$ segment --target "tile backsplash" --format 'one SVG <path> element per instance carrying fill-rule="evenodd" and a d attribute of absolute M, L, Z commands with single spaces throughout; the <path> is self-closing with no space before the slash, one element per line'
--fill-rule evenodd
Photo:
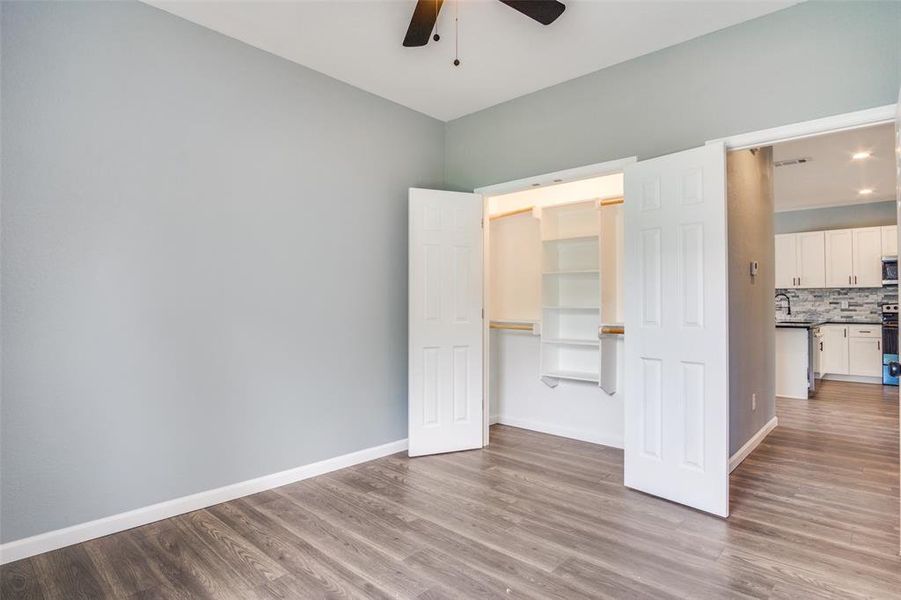
<path fill-rule="evenodd" d="M 784 307 L 784 299 L 777 300 L 776 319 L 781 320 L 789 319 L 811 321 L 840 321 L 844 320 L 879 321 L 881 317 L 880 306 L 884 303 L 898 303 L 898 287 L 873 288 L 787 289 L 777 289 L 775 293 L 785 293 L 791 298 L 792 317 L 787 317 Z M 842 301 L 847 301 L 849 308 L 842 308 Z"/>

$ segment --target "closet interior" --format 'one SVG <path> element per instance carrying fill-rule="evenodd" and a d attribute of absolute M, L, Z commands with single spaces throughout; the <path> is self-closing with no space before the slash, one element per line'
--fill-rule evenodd
<path fill-rule="evenodd" d="M 492 333 L 489 338 L 489 402 L 493 420 L 503 422 L 508 415 L 512 425 L 535 423 L 538 430 L 547 419 L 545 410 L 531 409 L 527 405 L 548 401 L 547 390 L 552 390 L 559 414 L 553 418 L 559 427 L 579 429 L 580 410 L 567 417 L 565 398 L 578 395 L 590 402 L 585 394 L 610 397 L 616 394 L 623 334 L 621 293 L 623 242 L 623 206 L 622 173 L 486 198 L 489 218 L 488 287 L 488 313 Z M 607 425 L 608 430 L 619 431 L 621 423 Z M 529 379 L 531 384 L 509 379 Z"/>

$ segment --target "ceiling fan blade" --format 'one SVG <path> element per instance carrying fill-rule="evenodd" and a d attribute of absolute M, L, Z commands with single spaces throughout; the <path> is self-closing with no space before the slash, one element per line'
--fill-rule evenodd
<path fill-rule="evenodd" d="M 554 22 L 564 11 L 566 7 L 563 3 L 556 0 L 499 0 L 508 6 L 533 19 L 544 25 L 548 25 Z"/>
<path fill-rule="evenodd" d="M 416 5 L 402 46 L 409 47 L 425 46 L 428 42 L 432 31 L 436 23 L 438 15 L 444 0 L 418 0 Z"/>

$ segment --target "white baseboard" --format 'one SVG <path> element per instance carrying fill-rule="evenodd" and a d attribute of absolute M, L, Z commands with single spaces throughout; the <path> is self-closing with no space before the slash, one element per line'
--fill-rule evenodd
<path fill-rule="evenodd" d="M 620 449 L 624 448 L 622 436 L 600 434 L 596 431 L 572 428 L 528 420 L 513 418 L 499 414 L 497 422 L 501 424 L 577 440 L 589 442 Z"/>
<path fill-rule="evenodd" d="M 241 497 L 278 487 L 407 450 L 408 444 L 406 438 L 276 473 L 155 504 L 145 507 L 21 539 L 0 545 L 0 565 L 53 550 L 204 508 Z"/>
<path fill-rule="evenodd" d="M 497 415 L 489 415 L 489 425 L 494 425 L 499 423 L 499 416 Z"/>
<path fill-rule="evenodd" d="M 873 384 L 882 385 L 883 381 L 881 376 L 840 375 L 838 374 L 825 374 L 820 377 L 820 379 L 847 382 Z"/>
<path fill-rule="evenodd" d="M 778 419 L 774 416 L 771 420 L 764 425 L 759 431 L 731 457 L 729 463 L 730 473 L 746 458 L 747 458 L 766 437 L 778 424 Z"/>

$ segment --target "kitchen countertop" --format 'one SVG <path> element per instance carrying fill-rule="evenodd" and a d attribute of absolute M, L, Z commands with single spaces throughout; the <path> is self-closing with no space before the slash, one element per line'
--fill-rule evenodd
<path fill-rule="evenodd" d="M 855 320 L 833 321 L 828 320 L 808 321 L 798 321 L 786 320 L 780 321 L 776 320 L 774 325 L 778 328 L 795 328 L 808 329 L 828 324 L 849 325 L 860 325 L 881 326 L 881 322 L 869 320 Z"/>

